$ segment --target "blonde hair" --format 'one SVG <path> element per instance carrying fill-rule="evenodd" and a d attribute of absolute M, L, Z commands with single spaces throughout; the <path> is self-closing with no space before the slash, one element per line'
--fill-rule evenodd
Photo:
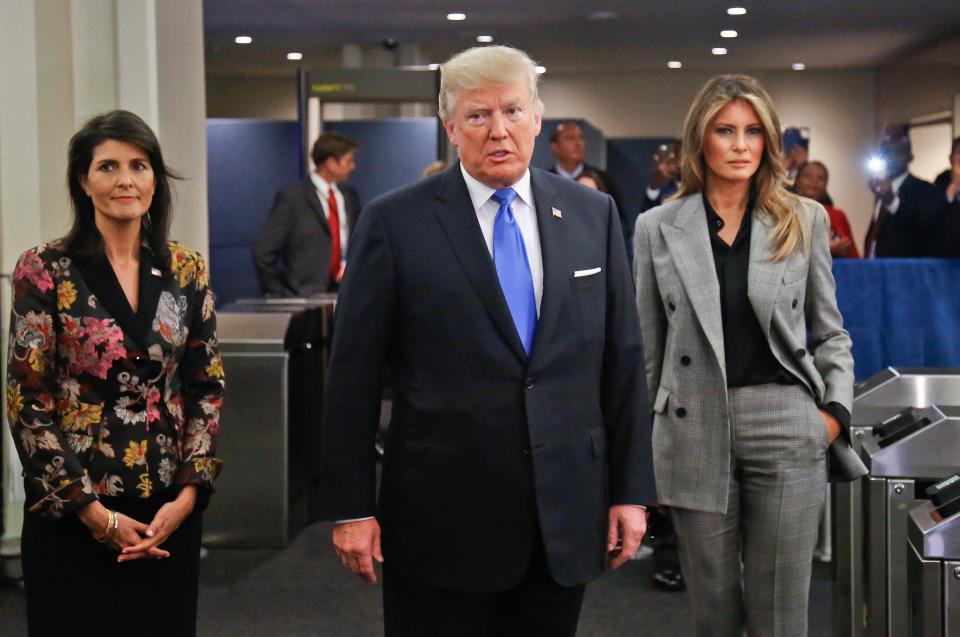
<path fill-rule="evenodd" d="M 527 54 L 516 48 L 505 46 L 486 46 L 470 48 L 455 55 L 440 67 L 441 77 L 439 96 L 439 115 L 442 120 L 447 120 L 455 106 L 457 94 L 462 91 L 473 90 L 486 86 L 519 83 L 525 84 L 535 108 L 539 114 L 543 114 L 544 106 L 538 95 L 538 76 L 535 63 Z"/>
<path fill-rule="evenodd" d="M 694 100 L 685 120 L 682 143 L 681 184 L 676 197 L 703 192 L 706 180 L 707 168 L 703 154 L 704 141 L 708 127 L 719 112 L 732 101 L 741 100 L 753 107 L 764 130 L 765 146 L 758 170 L 752 177 L 751 189 L 756 198 L 756 207 L 763 210 L 773 222 L 773 261 L 780 261 L 806 242 L 809 231 L 797 211 L 798 199 L 786 190 L 784 184 L 785 172 L 781 164 L 782 149 L 780 124 L 770 97 L 757 80 L 746 75 L 722 75 L 713 78 L 706 83 Z"/>

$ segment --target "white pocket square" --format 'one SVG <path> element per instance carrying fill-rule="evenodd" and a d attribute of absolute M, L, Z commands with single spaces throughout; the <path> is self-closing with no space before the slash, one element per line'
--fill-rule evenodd
<path fill-rule="evenodd" d="M 586 277 L 595 275 L 601 272 L 602 268 L 600 267 L 597 267 L 589 269 L 583 270 L 578 270 L 574 271 L 574 278 Z"/>

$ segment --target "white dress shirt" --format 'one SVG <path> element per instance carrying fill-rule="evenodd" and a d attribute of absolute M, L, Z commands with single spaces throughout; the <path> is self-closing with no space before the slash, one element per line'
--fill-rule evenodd
<path fill-rule="evenodd" d="M 585 167 L 583 161 L 572 170 L 573 171 L 568 172 L 565 170 L 558 164 L 555 165 L 555 168 L 558 174 L 569 179 L 576 180 L 580 175 L 583 171 Z"/>
<path fill-rule="evenodd" d="M 891 216 L 896 214 L 900 203 L 898 192 L 909 173 L 907 170 L 900 175 L 891 180 L 891 189 L 893 194 L 893 198 L 890 203 L 886 205 L 888 212 Z M 873 219 L 874 221 L 878 219 L 881 206 L 881 202 L 878 197 L 873 214 Z"/>
<path fill-rule="evenodd" d="M 522 236 L 533 282 L 538 318 L 539 316 L 543 290 L 543 265 L 536 211 L 532 190 L 529 168 L 517 183 L 511 186 L 518 194 L 511 205 Z M 489 252 L 493 257 L 493 237 L 495 220 L 499 204 L 491 198 L 497 190 L 483 184 L 469 174 L 461 163 L 460 167 Z"/>
<path fill-rule="evenodd" d="M 314 185 L 324 211 L 325 218 L 329 219 L 328 199 L 330 190 L 333 190 L 335 199 L 337 203 L 339 227 L 341 255 L 341 261 L 346 261 L 346 255 L 350 230 L 348 227 L 348 220 L 344 198 L 342 193 L 336 185 L 328 183 L 320 175 L 315 172 L 311 172 L 310 175 L 311 180 Z"/>

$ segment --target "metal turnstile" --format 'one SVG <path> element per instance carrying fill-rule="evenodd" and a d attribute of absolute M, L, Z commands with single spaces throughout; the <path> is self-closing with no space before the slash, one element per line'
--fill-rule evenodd
<path fill-rule="evenodd" d="M 864 485 L 865 550 L 864 557 L 866 616 L 866 634 L 870 637 L 907 637 L 909 628 L 907 577 L 907 535 L 909 510 L 924 502 L 926 489 L 945 475 L 949 475 L 960 469 L 960 408 L 933 408 L 907 409 L 875 426 L 871 435 L 863 440 L 861 455 L 870 472 Z"/>
<path fill-rule="evenodd" d="M 908 637 L 960 637 L 960 475 L 955 475 L 931 488 L 927 493 L 933 498 L 910 510 L 908 533 Z"/>
<path fill-rule="evenodd" d="M 855 387 L 850 437 L 854 452 L 860 453 L 863 440 L 871 434 L 873 425 L 886 419 L 907 407 L 950 406 L 960 404 L 960 369 L 887 368 L 875 374 Z M 864 561 L 863 480 L 832 485 L 832 512 L 834 521 L 832 549 L 836 583 L 833 622 L 835 636 L 865 637 L 867 614 L 865 598 Z"/>
<path fill-rule="evenodd" d="M 319 480 L 309 450 L 319 450 L 319 430 L 323 375 L 328 356 L 334 299 L 310 299 L 245 301 L 229 305 L 218 312 L 218 333 L 227 385 L 221 417 L 222 433 L 218 440 L 218 455 L 225 463 L 204 518 L 204 545 L 215 547 L 282 548 L 310 521 L 310 495 Z"/>

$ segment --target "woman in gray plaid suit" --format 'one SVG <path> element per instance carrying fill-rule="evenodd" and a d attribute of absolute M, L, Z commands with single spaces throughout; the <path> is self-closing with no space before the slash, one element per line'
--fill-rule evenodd
<path fill-rule="evenodd" d="M 807 606 L 812 558 L 826 487 L 828 446 L 846 446 L 842 425 L 849 425 L 853 379 L 851 344 L 837 307 L 828 241 L 829 217 L 818 203 L 789 194 L 782 185 L 780 126 L 769 96 L 754 78 L 728 75 L 710 79 L 694 101 L 683 128 L 682 186 L 674 199 L 640 216 L 635 233 L 635 271 L 638 304 L 647 358 L 647 379 L 653 400 L 655 469 L 660 503 L 670 505 L 679 539 L 682 566 L 691 593 L 698 636 L 739 637 L 745 625 L 749 636 L 802 636 L 807 634 Z"/>

